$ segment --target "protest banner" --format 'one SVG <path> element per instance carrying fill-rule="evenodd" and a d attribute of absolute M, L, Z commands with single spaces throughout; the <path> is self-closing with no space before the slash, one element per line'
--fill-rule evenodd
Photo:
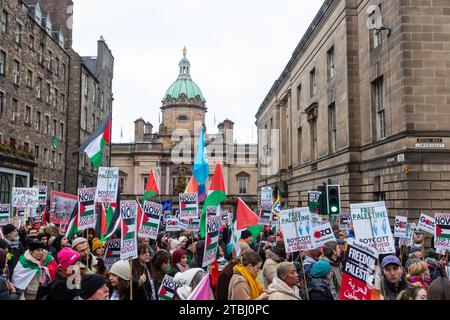
<path fill-rule="evenodd" d="M 185 219 L 181 218 L 178 220 L 178 224 L 180 228 L 180 230 L 187 230 L 189 226 L 189 224 L 191 219 Z"/>
<path fill-rule="evenodd" d="M 179 232 L 181 229 L 179 225 L 179 222 L 178 218 L 174 217 L 170 218 L 168 218 L 166 222 L 166 227 L 165 231 L 168 232 Z"/>
<path fill-rule="evenodd" d="M 354 239 L 348 239 L 348 246 L 345 255 L 345 260 L 341 287 L 339 293 L 339 300 L 370 300 L 372 292 L 371 286 L 374 284 L 375 266 L 378 256 L 378 251 Z"/>
<path fill-rule="evenodd" d="M 69 222 L 71 214 L 78 203 L 78 199 L 77 196 L 56 191 L 51 190 L 50 199 L 50 222 L 58 225 Z"/>
<path fill-rule="evenodd" d="M 199 218 L 198 207 L 198 194 L 196 193 L 182 193 L 180 194 L 179 195 L 179 201 L 180 209 L 179 218 L 188 219 L 195 219 Z"/>
<path fill-rule="evenodd" d="M 162 211 L 162 205 L 160 204 L 148 201 L 144 201 L 142 208 L 143 213 L 140 224 L 140 229 L 137 236 L 144 238 L 148 238 L 156 240 L 158 234 Z"/>
<path fill-rule="evenodd" d="M 341 212 L 339 215 L 339 230 L 347 232 L 351 230 L 352 228 L 351 214 L 348 212 Z"/>
<path fill-rule="evenodd" d="M 308 206 L 310 210 L 310 212 L 315 213 L 319 213 L 319 201 L 321 194 L 321 192 L 319 191 L 308 191 Z M 321 213 L 324 214 L 326 213 Z"/>
<path fill-rule="evenodd" d="M 130 259 L 138 258 L 137 249 L 137 240 L 136 231 L 138 204 L 135 200 L 128 200 L 126 201 L 121 201 L 120 205 L 121 225 L 121 239 L 120 260 Z"/>
<path fill-rule="evenodd" d="M 408 222 L 408 218 L 404 216 L 397 216 L 395 217 L 394 228 L 394 237 L 403 238 L 407 237 L 407 230 Z"/>
<path fill-rule="evenodd" d="M 259 225 L 261 225 L 270 226 L 271 222 L 272 212 L 272 206 L 273 206 L 272 202 L 264 201 L 265 202 L 261 202 L 261 207 L 259 219 Z"/>
<path fill-rule="evenodd" d="M 169 276 L 170 275 L 165 275 L 165 276 L 160 287 L 158 291 L 158 296 L 160 300 L 173 300 L 175 292 L 177 288 L 181 287 L 181 284 L 174 282 L 173 277 Z"/>
<path fill-rule="evenodd" d="M 95 202 L 104 202 L 109 203 L 116 202 L 118 190 L 119 176 L 119 168 L 115 167 L 100 167 L 98 170 L 98 175 L 96 191 L 95 196 Z"/>
<path fill-rule="evenodd" d="M 190 219 L 189 224 L 187 230 L 189 232 L 191 232 L 195 234 L 199 232 L 200 232 L 200 219 Z"/>
<path fill-rule="evenodd" d="M 394 239 L 391 230 L 385 204 L 383 200 L 382 202 L 377 202 L 357 204 L 350 204 L 351 216 L 356 239 L 364 244 L 369 245 L 377 249 L 380 254 L 395 253 Z"/>
<path fill-rule="evenodd" d="M 329 222 L 327 220 L 326 222 L 316 223 L 318 224 L 313 224 L 313 228 L 314 234 L 313 232 L 314 240 L 314 248 L 318 248 L 322 247 L 325 243 L 332 241 L 336 241 L 336 237 L 335 237 L 331 226 Z"/>
<path fill-rule="evenodd" d="M 426 232 L 433 235 L 435 234 L 435 218 L 434 218 L 422 213 L 420 216 L 418 225 L 418 229 Z"/>
<path fill-rule="evenodd" d="M 10 204 L 0 204 L 0 226 L 2 226 L 6 225 L 10 223 Z"/>
<path fill-rule="evenodd" d="M 39 190 L 39 206 L 43 206 L 47 205 L 47 186 L 34 186 L 34 188 L 38 188 Z"/>
<path fill-rule="evenodd" d="M 94 206 L 95 206 L 94 200 L 96 191 L 96 188 L 79 188 L 78 191 L 78 230 L 81 231 L 91 228 L 95 228 L 96 223 Z"/>
<path fill-rule="evenodd" d="M 303 250 L 309 250 L 314 249 L 313 231 L 310 211 L 308 207 L 300 208 L 280 211 L 280 228 L 283 235 L 283 239 L 285 244 L 286 252 L 291 253 Z"/>
<path fill-rule="evenodd" d="M 272 187 L 262 187 L 261 190 L 261 203 L 266 202 L 271 202 L 273 205 L 273 194 Z"/>
<path fill-rule="evenodd" d="M 219 231 L 221 224 L 221 218 L 219 214 L 220 210 L 220 206 L 208 206 L 206 209 L 206 227 L 205 248 L 203 258 L 202 267 L 205 267 L 215 261 L 218 249 Z"/>
<path fill-rule="evenodd" d="M 434 245 L 437 250 L 438 247 L 441 251 L 443 249 L 447 250 L 450 250 L 450 214 L 448 213 L 436 213 L 435 216 L 435 238 Z"/>
<path fill-rule="evenodd" d="M 399 244 L 400 246 L 404 246 L 411 247 L 413 244 L 413 239 L 415 228 L 416 227 L 414 223 L 408 223 L 407 226 L 407 230 L 406 237 L 403 237 L 399 238 Z"/>
<path fill-rule="evenodd" d="M 112 265 L 116 262 L 120 260 L 120 249 L 121 241 L 122 240 L 118 239 L 107 240 L 105 247 L 106 248 L 105 253 L 105 257 L 104 262 L 105 260 L 105 265 L 110 269 Z"/>
<path fill-rule="evenodd" d="M 12 207 L 15 208 L 37 208 L 39 205 L 39 189 L 37 188 L 12 188 Z"/>

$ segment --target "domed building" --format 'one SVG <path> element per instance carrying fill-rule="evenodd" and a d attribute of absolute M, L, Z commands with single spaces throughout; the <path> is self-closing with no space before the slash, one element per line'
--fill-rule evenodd
<path fill-rule="evenodd" d="M 120 182 L 122 199 L 132 199 L 143 195 L 146 183 L 151 169 L 155 171 L 157 177 L 161 200 L 172 199 L 175 208 L 178 204 L 178 196 L 176 186 L 182 179 L 186 185 L 192 174 L 193 161 L 197 147 L 198 139 L 202 126 L 205 131 L 205 139 L 210 170 L 210 176 L 206 184 L 208 188 L 217 161 L 221 162 L 227 196 L 228 209 L 225 205 L 224 210 L 232 211 L 238 195 L 252 207 L 256 208 L 257 202 L 257 144 L 235 144 L 233 132 L 234 123 L 230 120 L 226 119 L 218 125 L 218 133 L 208 134 L 205 124 L 206 100 L 201 89 L 193 80 L 191 76 L 191 65 L 186 56 L 188 51 L 184 48 L 183 57 L 179 63 L 179 73 L 177 78 L 168 88 L 163 97 L 160 109 L 162 116 L 158 129 L 155 133 L 152 123 L 140 118 L 135 121 L 135 134 L 133 143 L 116 143 L 112 144 L 111 166 L 120 168 Z"/>

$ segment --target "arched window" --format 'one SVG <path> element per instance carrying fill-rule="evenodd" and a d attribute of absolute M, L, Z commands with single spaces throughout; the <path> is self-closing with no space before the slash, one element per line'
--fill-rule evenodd
<path fill-rule="evenodd" d="M 8 176 L 4 175 L 0 175 L 0 203 L 9 203 L 10 201 L 10 182 Z"/>
<path fill-rule="evenodd" d="M 16 176 L 15 185 L 13 185 L 17 188 L 22 188 L 24 187 L 24 183 L 23 178 L 24 177 Z"/>

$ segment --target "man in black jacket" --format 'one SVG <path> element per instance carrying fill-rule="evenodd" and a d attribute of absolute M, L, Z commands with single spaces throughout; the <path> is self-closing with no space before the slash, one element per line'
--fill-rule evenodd
<path fill-rule="evenodd" d="M 383 270 L 382 286 L 382 290 L 381 292 L 384 296 L 384 300 L 395 300 L 399 293 L 407 287 L 407 284 L 403 278 L 402 279 L 403 270 L 400 259 L 394 255 L 390 255 L 383 258 L 381 265 Z"/>
<path fill-rule="evenodd" d="M 6 242 L 8 246 L 8 250 L 9 252 L 7 260 L 9 270 L 11 271 L 9 276 L 11 281 L 13 271 L 20 257 L 25 251 L 20 239 L 17 229 L 14 225 L 10 224 L 6 224 L 8 225 L 3 226 L 2 231 Z"/>

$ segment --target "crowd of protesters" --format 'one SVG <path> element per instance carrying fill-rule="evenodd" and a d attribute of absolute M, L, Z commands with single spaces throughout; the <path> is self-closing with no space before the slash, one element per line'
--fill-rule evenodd
<path fill-rule="evenodd" d="M 0 240 L 0 300 L 158 300 L 158 292 L 165 276 L 170 275 L 179 286 L 174 293 L 174 299 L 185 300 L 208 272 L 208 267 L 201 267 L 206 243 L 188 232 L 172 233 L 160 233 L 156 240 L 138 238 L 138 257 L 130 261 L 117 261 L 109 267 L 105 264 L 105 244 L 88 232 L 70 239 L 59 233 L 57 228 L 50 225 L 37 230 L 23 225 L 19 230 L 11 224 L 2 227 L 4 239 Z M 230 241 L 229 230 L 225 226 L 220 234 L 217 256 L 219 274 L 211 286 L 211 296 L 216 300 L 337 300 L 342 282 L 343 266 L 348 236 L 345 232 L 335 231 L 336 241 L 330 241 L 320 248 L 287 255 L 283 240 L 276 232 L 267 229 L 254 240 L 251 232 L 244 230 L 238 244 L 241 253 L 236 254 L 236 247 Z M 414 244 L 406 254 L 398 248 L 398 255 L 383 255 L 379 257 L 380 265 L 378 276 L 381 298 L 387 300 L 450 300 L 449 264 L 446 256 L 437 253 L 432 249 L 425 250 L 423 234 L 418 230 L 414 236 Z"/>

